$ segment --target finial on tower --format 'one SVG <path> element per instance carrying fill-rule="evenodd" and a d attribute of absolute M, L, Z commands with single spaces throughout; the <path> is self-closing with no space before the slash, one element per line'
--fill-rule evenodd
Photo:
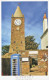
<path fill-rule="evenodd" d="M 18 6 L 21 4 L 19 1 Z"/>
<path fill-rule="evenodd" d="M 12 16 L 13 18 L 13 13 Z"/>
<path fill-rule="evenodd" d="M 46 12 L 43 17 L 43 19 L 44 19 L 48 18 L 46 16 Z"/>

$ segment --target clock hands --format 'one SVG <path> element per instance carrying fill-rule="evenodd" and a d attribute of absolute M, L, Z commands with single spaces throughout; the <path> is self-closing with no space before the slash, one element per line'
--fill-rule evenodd
<path fill-rule="evenodd" d="M 16 19 L 14 23 L 16 25 L 21 25 L 21 20 L 20 19 Z"/>

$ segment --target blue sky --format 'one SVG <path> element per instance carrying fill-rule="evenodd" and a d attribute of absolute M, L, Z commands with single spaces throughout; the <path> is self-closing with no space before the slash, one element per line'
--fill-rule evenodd
<path fill-rule="evenodd" d="M 35 42 L 40 43 L 39 48 L 40 50 L 41 48 L 41 39 L 40 38 L 43 32 L 43 17 L 45 12 L 47 16 L 48 19 L 48 2 L 42 2 L 44 1 L 40 2 L 36 2 L 32 1 L 33 2 L 20 2 L 21 4 L 20 3 L 20 8 L 23 14 L 24 14 L 25 20 L 25 36 L 33 35 L 35 38 L 36 39 Z M 18 5 L 18 2 L 2 2 L 2 10 L 1 8 L 2 12 L 1 10 L 2 14 L 2 20 L 1 18 L 2 24 L 2 45 L 10 45 L 11 37 L 11 19 L 12 13 L 13 15 Z"/>

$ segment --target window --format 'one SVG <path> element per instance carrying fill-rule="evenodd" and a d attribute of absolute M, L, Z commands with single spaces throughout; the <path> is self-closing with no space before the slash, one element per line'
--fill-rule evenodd
<path fill-rule="evenodd" d="M 22 45 L 22 40 L 21 43 Z"/>
<path fill-rule="evenodd" d="M 14 42 L 15 44 L 15 41 Z"/>
<path fill-rule="evenodd" d="M 15 51 L 15 49 L 12 50 Z"/>

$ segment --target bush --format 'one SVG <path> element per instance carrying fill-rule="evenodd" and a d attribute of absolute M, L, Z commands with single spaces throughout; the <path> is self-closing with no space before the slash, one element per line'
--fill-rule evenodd
<path fill-rule="evenodd" d="M 35 65 L 32 65 L 32 67 L 35 67 Z"/>

